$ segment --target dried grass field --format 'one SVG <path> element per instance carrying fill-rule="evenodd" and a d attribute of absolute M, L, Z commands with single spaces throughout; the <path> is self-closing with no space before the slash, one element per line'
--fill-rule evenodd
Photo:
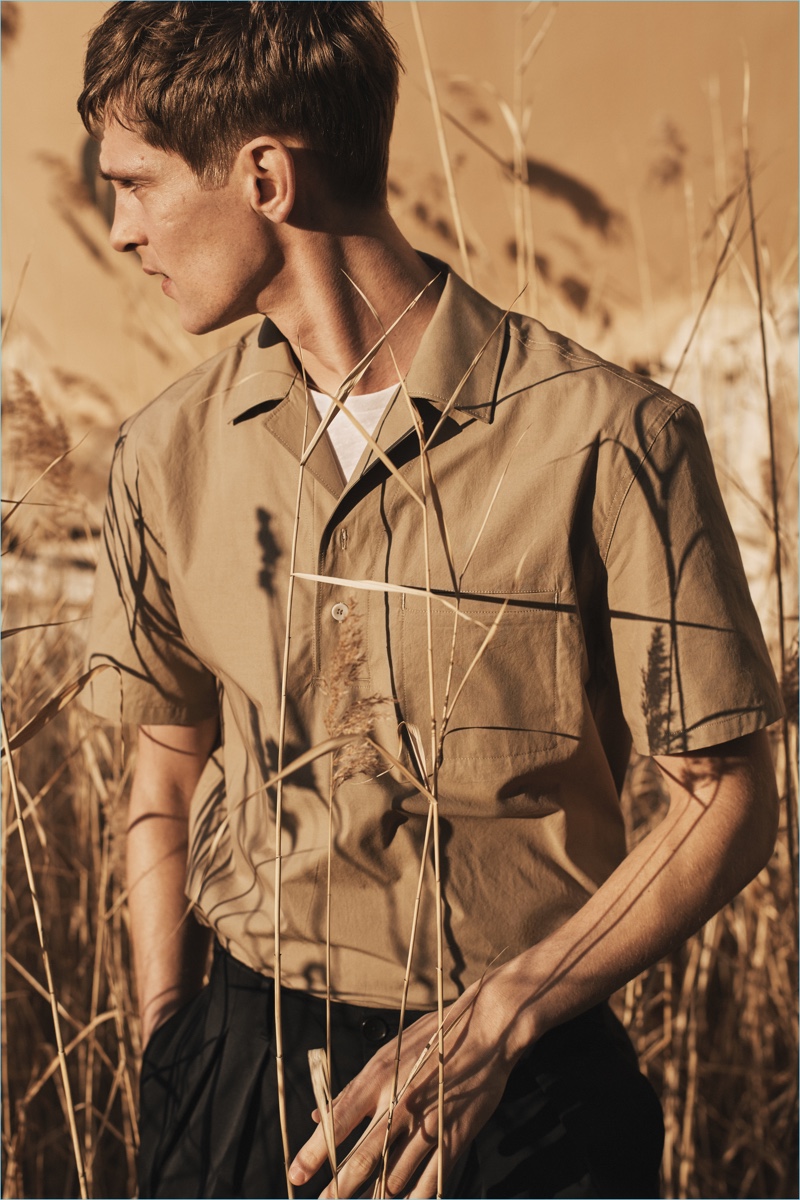
<path fill-rule="evenodd" d="M 644 371 L 696 402 L 704 417 L 721 485 L 738 536 L 752 591 L 784 691 L 788 719 L 770 731 L 782 801 L 781 831 L 771 862 L 743 892 L 684 946 L 614 996 L 614 1005 L 637 1045 L 643 1068 L 661 1096 L 668 1130 L 662 1171 L 666 1197 L 797 1197 L 797 478 L 797 249 L 780 257 L 761 231 L 760 175 L 753 170 L 747 114 L 736 134 L 737 147 L 715 177 L 726 185 L 710 197 L 694 197 L 675 145 L 664 156 L 660 205 L 668 198 L 685 218 L 689 289 L 660 303 L 649 284 L 647 249 L 634 235 L 637 304 L 615 310 L 613 324 L 599 319 L 598 286 L 569 307 L 569 292 L 549 277 L 532 201 L 536 188 L 525 146 L 525 54 L 518 54 L 502 112 L 511 151 L 497 194 L 512 271 L 525 290 L 516 307 L 566 311 L 570 335 Z M 13 303 L 4 310 L 3 436 L 3 689 L 2 964 L 3 970 L 2 1085 L 3 1196 L 10 1197 L 123 1197 L 135 1195 L 137 1065 L 141 1046 L 132 979 L 124 876 L 125 802 L 133 765 L 133 731 L 109 727 L 80 708 L 83 646 L 102 517 L 95 498 L 86 496 L 71 429 L 19 363 Z M 435 206 L 426 199 L 425 221 L 435 222 L 455 269 L 473 268 L 478 235 L 464 228 L 448 139 L 453 129 L 444 98 L 437 123 L 442 187 Z M 664 802 L 656 768 L 642 758 L 631 761 L 623 802 L 631 845 L 658 821 Z M 539 15 L 526 45 L 546 45 L 547 27 Z M 488 162 L 492 149 L 473 139 L 472 154 Z M 634 206 L 625 216 L 635 233 L 643 224 Z M 432 73 L 425 75 L 429 98 L 437 111 Z"/>

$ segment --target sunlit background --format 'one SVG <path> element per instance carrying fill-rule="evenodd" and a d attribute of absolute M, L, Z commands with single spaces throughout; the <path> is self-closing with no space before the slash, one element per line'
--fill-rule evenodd
<path fill-rule="evenodd" d="M 784 678 L 791 723 L 773 742 L 784 796 L 796 796 L 797 441 L 798 9 L 794 3 L 420 3 L 417 30 L 410 4 L 398 0 L 383 7 L 406 64 L 390 169 L 391 210 L 412 244 L 447 260 L 498 304 L 518 307 L 630 369 L 656 376 L 699 405 L 776 667 Z M 4 642 L 5 713 L 12 735 L 77 677 L 107 470 L 117 425 L 171 381 L 236 338 L 236 328 L 198 338 L 185 334 L 156 280 L 143 276 L 136 256 L 117 256 L 107 244 L 110 195 L 95 175 L 96 153 L 75 112 L 86 38 L 106 7 L 103 3 L 3 3 L 2 83 L 4 632 L 38 625 Z M 132 1195 L 137 1025 L 131 1009 L 118 816 L 127 776 L 120 739 L 71 705 L 20 751 L 16 771 L 64 1029 L 72 1102 L 61 1079 L 28 875 L 23 868 L 10 784 L 4 775 L 4 949 L 3 1154 L 5 1196 L 79 1195 L 77 1153 L 94 1196 Z M 793 832 L 786 819 L 774 860 L 742 897 L 681 952 L 628 987 L 616 1000 L 665 1103 L 668 1136 L 664 1167 L 667 1196 L 796 1196 L 796 943 L 793 922 Z M 632 837 L 639 837 L 661 802 L 646 763 L 633 763 L 625 810 Z"/>

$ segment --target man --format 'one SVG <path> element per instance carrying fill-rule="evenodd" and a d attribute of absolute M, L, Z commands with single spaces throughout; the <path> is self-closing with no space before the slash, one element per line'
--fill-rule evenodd
<path fill-rule="evenodd" d="M 115 249 L 136 252 L 195 334 L 253 313 L 268 318 L 235 347 L 197 369 L 123 426 L 114 456 L 89 661 L 114 665 L 92 685 L 96 711 L 140 725 L 128 834 L 129 898 L 143 1035 L 141 1195 L 276 1196 L 291 1183 L 301 1195 L 359 1195 L 375 1179 L 388 1195 L 655 1196 L 662 1130 L 657 1105 L 605 998 L 700 926 L 768 861 L 777 828 L 775 787 L 765 731 L 781 704 L 694 409 L 649 381 L 626 374 L 528 318 L 498 311 L 441 264 L 415 253 L 386 210 L 386 161 L 399 73 L 395 46 L 371 4 L 133 3 L 112 5 L 90 41 L 80 113 L 101 144 L 100 168 L 116 189 Z M 663 822 L 626 858 L 618 799 L 631 739 L 661 767 L 671 803 Z M 330 1022 L 336 1142 L 359 1145 L 330 1182 L 323 1126 L 314 1131 L 306 1052 L 327 1043 Z M 214 968 L 204 988 L 209 927 L 215 938 Z M 330 757 L 350 737 L 351 761 Z M 329 399 L 349 392 L 343 413 Z"/>

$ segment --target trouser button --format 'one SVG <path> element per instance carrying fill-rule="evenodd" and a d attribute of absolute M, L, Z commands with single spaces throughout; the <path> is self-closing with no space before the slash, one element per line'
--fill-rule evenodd
<path fill-rule="evenodd" d="M 385 1040 L 389 1031 L 387 1023 L 381 1018 L 377 1017 L 371 1017 L 364 1020 L 361 1025 L 362 1033 L 366 1041 L 374 1044 L 379 1043 Z"/>

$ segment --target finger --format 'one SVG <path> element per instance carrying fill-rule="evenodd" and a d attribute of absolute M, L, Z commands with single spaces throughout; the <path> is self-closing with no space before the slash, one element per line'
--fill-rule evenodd
<path fill-rule="evenodd" d="M 432 1174 L 434 1189 L 436 1184 L 436 1163 L 438 1152 L 438 1139 L 435 1129 L 427 1129 L 422 1121 L 405 1135 L 397 1138 L 391 1149 L 386 1177 L 386 1188 L 390 1196 L 405 1196 L 415 1192 L 423 1176 L 427 1179 Z M 447 1162 L 447 1150 L 445 1145 L 445 1162 Z"/>
<path fill-rule="evenodd" d="M 438 1154 L 434 1153 L 429 1161 L 425 1166 L 414 1186 L 408 1193 L 409 1200 L 429 1200 L 437 1195 L 438 1183 Z"/>
<path fill-rule="evenodd" d="M 422 1143 L 415 1138 L 409 1142 L 403 1142 L 399 1154 L 397 1144 L 393 1147 L 388 1166 L 386 1177 L 386 1193 L 391 1197 L 404 1196 L 408 1193 L 411 1182 L 419 1179 L 431 1153 L 430 1143 Z"/>
<path fill-rule="evenodd" d="M 318 1123 L 317 1128 L 295 1157 L 290 1167 L 289 1178 L 294 1185 L 300 1186 L 308 1181 L 328 1159 L 324 1131 L 319 1117 L 319 1113 L 316 1109 L 312 1116 Z M 338 1145 L 370 1111 L 372 1107 L 367 1097 L 353 1090 L 351 1082 L 333 1102 L 333 1118 L 335 1138 Z"/>
<path fill-rule="evenodd" d="M 300 1186 L 308 1181 L 327 1160 L 327 1150 L 321 1124 L 307 1141 L 293 1161 L 289 1170 L 289 1179 L 296 1186 Z"/>
<path fill-rule="evenodd" d="M 360 1195 L 364 1186 L 375 1174 L 380 1162 L 380 1150 L 375 1148 L 375 1142 L 368 1140 L 359 1144 L 353 1151 L 342 1169 L 337 1172 L 337 1182 L 338 1188 L 334 1188 L 333 1182 L 321 1193 L 320 1200 L 332 1200 L 338 1191 L 339 1198 Z"/>

